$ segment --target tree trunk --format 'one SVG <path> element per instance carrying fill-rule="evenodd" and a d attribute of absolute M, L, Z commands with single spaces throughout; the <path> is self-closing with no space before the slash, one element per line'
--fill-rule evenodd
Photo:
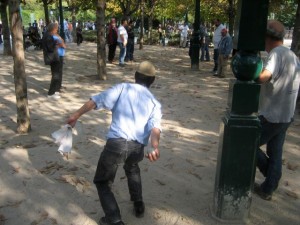
<path fill-rule="evenodd" d="M 77 43 L 76 30 L 76 10 L 74 6 L 72 6 L 72 11 L 71 15 L 72 19 L 72 27 L 73 29 L 71 34 L 73 38 L 73 42 L 76 43 Z"/>
<path fill-rule="evenodd" d="M 299 58 L 300 56 L 300 0 L 298 0 L 298 5 L 296 14 L 295 19 L 295 25 L 294 27 L 292 40 L 291 49 Z"/>
<path fill-rule="evenodd" d="M 231 37 L 233 37 L 234 23 L 235 12 L 234 5 L 234 0 L 230 0 L 228 1 L 229 5 L 228 10 L 229 28 L 229 33 Z"/>
<path fill-rule="evenodd" d="M 10 24 L 12 36 L 12 53 L 14 61 L 13 73 L 14 73 L 15 92 L 16 96 L 17 116 L 17 132 L 22 134 L 27 133 L 31 130 L 30 117 L 27 95 L 27 84 L 26 79 L 24 58 L 23 35 L 23 31 L 21 18 L 20 11 L 20 0 L 10 0 L 9 2 Z"/>
<path fill-rule="evenodd" d="M 3 40 L 4 45 L 3 50 L 3 55 L 12 55 L 11 45 L 10 38 L 10 34 L 8 18 L 7 11 L 6 11 L 8 3 L 8 0 L 6 0 L 1 2 L 0 13 L 2 21 L 2 24 Z"/>
<path fill-rule="evenodd" d="M 97 23 L 96 21 L 97 27 L 97 75 L 99 76 L 100 80 L 106 80 L 106 52 L 105 27 L 105 14 L 106 0 L 97 0 L 96 13 L 96 17 Z"/>
<path fill-rule="evenodd" d="M 148 28 L 149 26 L 148 31 L 148 44 L 152 45 L 153 43 L 153 37 L 152 39 L 153 35 L 152 31 L 153 25 L 153 19 L 154 13 L 153 15 L 153 10 L 154 6 L 151 10 L 150 15 L 148 19 Z"/>
<path fill-rule="evenodd" d="M 143 38 L 144 34 L 144 3 L 145 5 L 144 1 L 146 0 L 142 0 L 141 5 L 141 14 L 140 29 L 140 41 L 139 48 L 140 50 L 143 49 L 144 37 Z"/>
<path fill-rule="evenodd" d="M 50 23 L 49 14 L 48 8 L 48 4 L 47 0 L 43 0 L 43 5 L 45 17 L 45 22 L 46 26 Z"/>

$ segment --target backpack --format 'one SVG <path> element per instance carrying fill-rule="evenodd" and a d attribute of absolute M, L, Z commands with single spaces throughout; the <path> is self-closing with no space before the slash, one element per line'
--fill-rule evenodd
<path fill-rule="evenodd" d="M 45 65 L 50 65 L 55 62 L 58 62 L 59 60 L 59 58 L 57 48 L 57 44 L 52 35 L 47 32 L 43 35 L 42 42 L 43 52 Z"/>

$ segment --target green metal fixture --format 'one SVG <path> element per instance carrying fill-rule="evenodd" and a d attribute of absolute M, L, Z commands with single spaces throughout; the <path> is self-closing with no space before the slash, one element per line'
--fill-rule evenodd
<path fill-rule="evenodd" d="M 247 223 L 249 219 L 251 202 L 252 196 L 251 191 L 254 182 L 256 167 L 256 152 L 259 146 L 260 126 L 260 122 L 257 116 L 259 101 L 260 85 L 254 82 L 258 77 L 262 70 L 263 64 L 258 52 L 264 50 L 265 33 L 267 21 L 268 5 L 268 0 L 240 0 L 238 4 L 238 17 L 235 21 L 240 21 L 234 33 L 234 48 L 237 49 L 237 53 L 232 60 L 231 64 L 233 73 L 236 78 L 230 81 L 229 89 L 228 104 L 229 108 L 222 120 L 220 132 L 220 139 L 214 191 L 214 199 L 211 208 L 211 213 L 218 221 L 230 224 L 243 224 Z"/>
<path fill-rule="evenodd" d="M 62 0 L 59 0 L 59 10 L 60 26 L 60 32 L 59 32 L 62 39 L 65 41 L 65 37 L 64 26 L 63 9 L 62 4 Z"/>
<path fill-rule="evenodd" d="M 191 69 L 195 70 L 199 70 L 200 51 L 200 10 L 200 0 L 195 0 L 195 16 L 194 27 L 192 37 L 190 44 L 190 50 L 189 50 L 191 61 Z"/>

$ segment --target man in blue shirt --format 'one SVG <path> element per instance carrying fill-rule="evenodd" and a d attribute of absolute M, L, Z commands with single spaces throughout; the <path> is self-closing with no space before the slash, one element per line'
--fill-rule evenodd
<path fill-rule="evenodd" d="M 226 28 L 223 28 L 221 31 L 222 38 L 221 39 L 218 46 L 219 55 L 218 56 L 218 68 L 214 75 L 215 76 L 222 78 L 225 78 L 228 70 L 229 65 L 229 57 L 231 53 L 232 49 L 232 39 L 228 33 Z"/>
<path fill-rule="evenodd" d="M 105 216 L 100 219 L 100 224 L 116 225 L 120 225 L 124 224 L 121 219 L 120 211 L 114 195 L 111 190 L 111 186 L 114 181 L 119 163 L 124 163 L 124 168 L 128 181 L 128 186 L 131 199 L 134 203 L 134 208 L 136 217 L 143 217 L 145 208 L 142 195 L 142 188 L 140 170 L 138 163 L 144 159 L 144 148 L 150 139 L 151 151 L 147 152 L 146 156 L 151 162 L 159 159 L 160 153 L 158 148 L 161 130 L 161 105 L 148 89 L 155 79 L 155 68 L 152 63 L 148 61 L 144 61 L 139 65 L 135 75 L 135 79 L 136 83 L 120 83 L 103 92 L 93 96 L 79 109 L 68 118 L 67 123 L 74 127 L 79 117 L 85 113 L 93 109 L 106 109 L 112 111 L 112 120 L 107 137 L 107 141 L 99 160 L 94 180 Z"/>

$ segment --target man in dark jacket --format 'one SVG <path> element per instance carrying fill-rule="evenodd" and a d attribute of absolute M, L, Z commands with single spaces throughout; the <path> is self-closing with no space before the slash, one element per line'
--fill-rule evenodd
<path fill-rule="evenodd" d="M 107 35 L 107 43 L 109 47 L 108 60 L 109 63 L 112 63 L 114 59 L 116 50 L 117 44 L 118 31 L 116 26 L 116 22 L 114 18 L 113 19 L 112 17 L 111 22 L 108 28 Z"/>

